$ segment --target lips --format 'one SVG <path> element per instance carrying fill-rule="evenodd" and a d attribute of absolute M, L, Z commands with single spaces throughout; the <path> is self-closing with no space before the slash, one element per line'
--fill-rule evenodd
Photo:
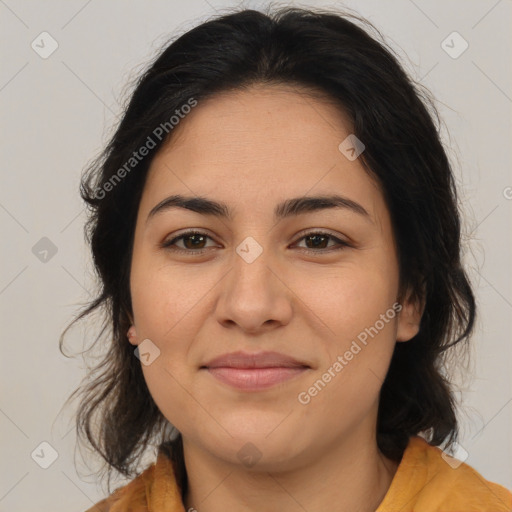
<path fill-rule="evenodd" d="M 277 352 L 248 353 L 240 351 L 222 355 L 211 360 L 200 368 L 208 370 L 209 374 L 225 384 L 238 389 L 248 391 L 257 391 L 269 388 L 279 383 L 283 383 L 307 371 L 310 367 L 307 363 Z"/>
<path fill-rule="evenodd" d="M 229 367 L 234 368 L 271 368 L 282 367 L 286 368 L 309 367 L 306 363 L 297 360 L 287 355 L 276 352 L 271 352 L 249 353 L 239 351 L 222 355 L 213 359 L 203 366 L 209 368 Z"/>

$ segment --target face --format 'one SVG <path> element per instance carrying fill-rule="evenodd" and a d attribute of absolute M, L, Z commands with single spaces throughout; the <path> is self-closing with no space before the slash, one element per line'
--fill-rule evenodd
<path fill-rule="evenodd" d="M 365 173 L 359 158 L 349 159 L 338 147 L 351 132 L 348 120 L 334 105 L 283 86 L 259 86 L 247 91 L 226 93 L 199 104 L 175 129 L 171 140 L 153 159 L 140 203 L 136 225 L 130 280 L 135 336 L 131 341 L 145 357 L 141 363 L 148 389 L 164 416 L 181 432 L 185 444 L 235 464 L 243 464 L 244 450 L 257 457 L 261 468 L 291 467 L 320 455 L 351 438 L 374 442 L 378 397 L 396 341 L 405 341 L 416 334 L 419 321 L 406 302 L 397 303 L 399 282 L 398 263 L 390 217 L 379 186 Z M 170 196 L 196 196 L 225 205 L 230 215 L 219 215 L 219 209 L 182 208 L 174 204 L 149 213 Z M 341 196 L 335 207 L 329 201 L 304 203 L 308 207 L 286 208 L 290 199 Z"/>

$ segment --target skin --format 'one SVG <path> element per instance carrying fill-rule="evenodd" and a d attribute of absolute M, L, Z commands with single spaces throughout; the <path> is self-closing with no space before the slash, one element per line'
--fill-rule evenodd
<path fill-rule="evenodd" d="M 225 93 L 198 104 L 174 130 L 171 139 L 153 159 L 140 203 L 135 232 L 130 281 L 133 310 L 133 346 L 148 338 L 161 352 L 151 365 L 141 365 L 149 390 L 163 415 L 181 432 L 190 490 L 184 499 L 187 511 L 191 506 L 201 512 L 233 510 L 320 511 L 331 510 L 374 511 L 385 496 L 398 465 L 383 456 L 376 443 L 378 397 L 396 342 L 408 341 L 418 332 L 421 313 L 419 306 L 399 296 L 399 269 L 391 221 L 381 190 L 364 170 L 359 158 L 350 162 L 337 147 L 351 132 L 350 121 L 333 104 L 284 85 L 260 85 L 249 90 Z M 250 352 L 275 350 L 306 362 L 311 368 L 294 378 L 264 391 L 244 392 L 222 383 L 200 367 L 215 356 L 238 350 Z M 403 309 L 307 404 L 298 403 L 297 394 L 307 390 L 350 346 L 359 333 L 373 324 L 400 298 Z M 274 205 L 290 197 L 339 193 L 363 206 L 369 217 L 341 208 L 311 212 L 274 222 Z M 176 208 L 162 213 L 145 222 L 152 207 L 171 194 L 198 195 L 227 203 L 235 213 L 231 221 Z M 158 245 L 179 235 L 186 228 L 199 229 L 210 237 L 197 246 L 207 252 L 194 256 L 194 244 L 182 239 L 175 244 L 190 253 L 182 254 Z M 251 264 L 237 254 L 236 248 L 250 235 L 264 250 Z M 303 236 L 322 230 L 353 245 L 339 249 L 336 240 L 327 238 L 318 249 Z M 241 461 L 237 453 L 250 441 L 262 456 L 251 468 Z"/>

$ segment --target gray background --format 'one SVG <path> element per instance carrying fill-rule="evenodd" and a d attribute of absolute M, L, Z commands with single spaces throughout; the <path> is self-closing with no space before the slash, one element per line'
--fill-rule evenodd
<path fill-rule="evenodd" d="M 75 449 L 71 407 L 63 408 L 64 401 L 80 382 L 86 367 L 81 357 L 65 359 L 58 350 L 58 336 L 93 289 L 92 267 L 82 231 L 86 215 L 77 191 L 81 170 L 100 150 L 108 139 L 129 89 L 125 86 L 173 34 L 182 33 L 213 14 L 238 5 L 257 8 L 264 2 L 168 1 L 30 1 L 0 0 L 0 29 L 2 35 L 0 97 L 2 127 L 0 213 L 2 229 L 0 291 L 2 338 L 0 417 L 1 440 L 0 511 L 83 511 L 105 495 Z M 407 70 L 433 92 L 444 121 L 444 137 L 459 181 L 467 240 L 465 256 L 477 294 L 480 315 L 472 346 L 472 356 L 459 398 L 463 401 L 461 445 L 468 454 L 466 461 L 487 478 L 512 489 L 512 384 L 510 372 L 512 355 L 512 293 L 511 278 L 512 246 L 511 105 L 512 101 L 511 52 L 511 0 L 454 1 L 366 0 L 357 2 L 313 2 L 299 6 L 351 7 L 374 22 L 401 56 Z M 444 50 L 441 43 L 455 30 L 470 44 L 466 51 L 455 59 Z M 86 331 L 77 326 L 67 337 L 68 351 L 80 350 Z M 49 36 L 38 36 L 46 30 L 59 46 L 46 60 L 31 48 L 33 40 L 41 53 L 51 48 Z M 38 465 L 50 462 L 51 451 L 40 442 L 49 442 L 59 457 L 46 470 Z M 452 54 L 462 48 L 462 39 L 448 39 Z M 458 380 L 465 371 L 461 370 L 453 374 Z"/>

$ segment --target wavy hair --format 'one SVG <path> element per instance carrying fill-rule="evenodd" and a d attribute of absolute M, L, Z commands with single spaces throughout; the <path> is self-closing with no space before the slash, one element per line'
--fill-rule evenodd
<path fill-rule="evenodd" d="M 103 315 L 103 327 L 95 342 L 102 340 L 104 356 L 70 398 L 79 393 L 81 400 L 76 416 L 77 439 L 87 441 L 103 460 L 110 480 L 112 469 L 128 477 L 135 475 L 142 455 L 150 445 L 166 449 L 175 462 L 183 490 L 186 486 L 181 439 L 157 407 L 147 388 L 140 365 L 126 336 L 132 317 L 129 277 L 136 216 L 149 165 L 162 144 L 172 137 L 172 130 L 158 141 L 149 154 L 119 180 L 120 171 L 153 132 L 193 98 L 198 102 L 226 91 L 241 90 L 255 84 L 284 84 L 327 97 L 351 118 L 353 133 L 366 145 L 360 158 L 368 173 L 380 186 L 390 213 L 397 246 L 401 294 L 408 290 L 425 305 L 419 333 L 407 343 L 397 343 L 380 394 L 377 428 L 377 445 L 385 456 L 399 462 L 410 436 L 429 431 L 428 440 L 433 446 L 458 439 L 456 405 L 451 384 L 442 371 L 441 360 L 447 349 L 469 338 L 473 328 L 476 308 L 472 289 L 461 263 L 461 230 L 457 196 L 452 169 L 441 140 L 439 116 L 427 90 L 410 78 L 373 24 L 355 15 L 336 11 L 287 7 L 268 13 L 242 9 L 207 20 L 169 43 L 139 77 L 118 125 L 107 146 L 81 177 L 80 193 L 88 208 L 89 216 L 84 229 L 100 285 L 99 293 L 62 333 L 60 344 L 70 325 L 97 310 Z"/>

